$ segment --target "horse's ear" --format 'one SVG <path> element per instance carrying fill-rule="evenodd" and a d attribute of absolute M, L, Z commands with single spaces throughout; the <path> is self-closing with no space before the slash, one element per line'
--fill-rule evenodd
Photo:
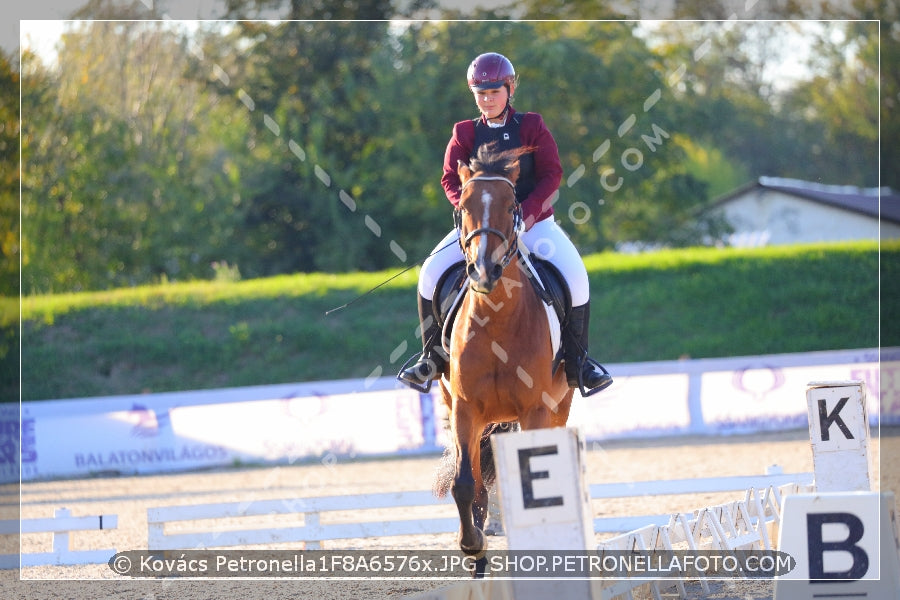
<path fill-rule="evenodd" d="M 460 178 L 461 184 L 464 185 L 471 177 L 473 173 L 469 167 L 462 160 L 458 160 L 458 165 L 457 172 Z"/>

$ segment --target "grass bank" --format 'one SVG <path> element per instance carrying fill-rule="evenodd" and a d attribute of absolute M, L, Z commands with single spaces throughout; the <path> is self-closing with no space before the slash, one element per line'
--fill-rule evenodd
<path fill-rule="evenodd" d="M 185 390 L 392 374 L 416 348 L 415 270 L 398 277 L 368 297 L 326 317 L 325 312 L 350 301 L 396 273 L 302 274 L 244 281 L 176 283 L 103 292 L 27 297 L 22 302 L 22 398 L 26 400 Z M 592 286 L 591 355 L 606 363 L 874 347 L 879 344 L 879 257 L 883 263 L 882 298 L 900 297 L 899 244 L 882 244 L 881 255 L 875 242 L 777 247 L 747 250 L 686 249 L 638 255 L 599 254 L 585 257 Z M 3 398 L 15 398 L 16 381 L 5 369 L 2 379 Z M 881 340 L 883 346 L 900 344 L 892 332 Z M 898 321 L 895 308 L 881 316 Z"/>

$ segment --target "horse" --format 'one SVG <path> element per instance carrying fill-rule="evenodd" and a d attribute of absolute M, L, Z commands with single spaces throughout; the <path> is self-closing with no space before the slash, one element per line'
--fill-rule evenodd
<path fill-rule="evenodd" d="M 483 145 L 469 163 L 457 165 L 463 191 L 454 216 L 457 224 L 469 288 L 461 300 L 450 337 L 448 366 L 440 381 L 441 398 L 448 410 L 451 443 L 448 447 L 450 471 L 442 488 L 436 482 L 436 491 L 445 493 L 448 485 L 459 512 L 460 526 L 457 540 L 462 553 L 476 558 L 474 577 L 484 576 L 486 540 L 483 530 L 489 498 L 483 468 L 494 466 L 488 436 L 498 425 L 517 422 L 522 430 L 566 426 L 573 394 L 562 368 L 555 368 L 550 329 L 542 299 L 530 281 L 519 251 L 519 235 L 522 224 L 522 210 L 514 194 L 520 158 L 529 148 L 500 152 Z"/>

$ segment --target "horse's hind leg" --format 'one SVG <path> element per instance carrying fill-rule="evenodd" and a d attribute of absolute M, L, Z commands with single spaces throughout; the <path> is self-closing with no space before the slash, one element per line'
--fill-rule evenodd
<path fill-rule="evenodd" d="M 482 482 L 481 486 L 476 484 L 476 491 L 472 507 L 473 523 L 476 528 L 482 533 L 487 519 L 488 505 L 488 491 L 486 486 Z"/>

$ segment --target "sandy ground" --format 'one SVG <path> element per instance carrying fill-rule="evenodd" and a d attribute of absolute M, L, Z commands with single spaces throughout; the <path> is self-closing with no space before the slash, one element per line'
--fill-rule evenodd
<path fill-rule="evenodd" d="M 147 548 L 147 509 L 161 506 L 240 501 L 430 489 L 438 456 L 377 461 L 336 462 L 171 475 L 40 482 L 0 488 L 0 519 L 16 518 L 21 490 L 21 518 L 51 517 L 55 508 L 66 507 L 75 515 L 117 514 L 118 529 L 71 534 L 72 550 L 115 548 L 119 551 Z M 28 567 L 19 571 L 0 571 L 0 599 L 35 600 L 62 598 L 73 600 L 126 599 L 251 599 L 282 600 L 304 598 L 338 599 L 345 598 L 402 598 L 431 589 L 445 587 L 451 582 L 431 580 L 316 581 L 291 579 L 141 580 L 120 577 L 105 565 Z M 586 456 L 588 483 L 624 482 L 736 475 L 759 475 L 775 463 L 788 473 L 813 471 L 808 431 L 722 438 L 678 438 L 588 444 Z M 734 493 L 644 497 L 593 501 L 594 516 L 620 516 L 682 512 L 737 499 Z M 900 428 L 882 431 L 880 441 L 873 430 L 872 451 L 875 488 L 900 492 Z M 323 543 L 323 549 L 455 549 L 454 534 L 330 541 Z M 735 600 L 760 600 L 772 597 L 772 581 L 713 582 L 711 594 L 701 597 Z M 46 552 L 52 549 L 51 534 L 27 534 L 20 543 L 23 553 Z M 17 541 L 0 535 L 0 553 L 14 552 Z M 436 507 L 428 516 L 453 516 L 453 507 Z M 505 537 L 490 538 L 491 549 L 505 549 Z M 285 525 L 267 516 L 254 524 Z M 701 596 L 697 585 L 688 587 L 691 598 Z M 674 587 L 663 598 L 676 598 Z M 610 534 L 597 534 L 598 542 Z"/>

